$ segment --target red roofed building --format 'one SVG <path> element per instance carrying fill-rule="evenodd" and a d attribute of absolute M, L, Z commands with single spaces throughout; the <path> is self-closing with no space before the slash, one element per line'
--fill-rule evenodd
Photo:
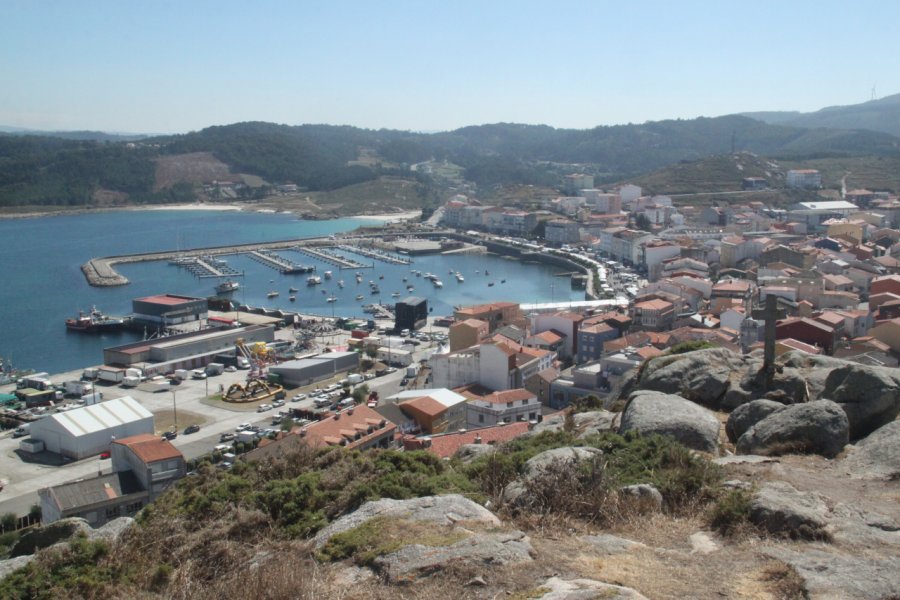
<path fill-rule="evenodd" d="M 458 321 L 463 321 L 467 319 L 476 319 L 487 322 L 491 332 L 505 325 L 514 325 L 523 326 L 525 322 L 518 303 L 508 302 L 498 302 L 494 303 L 458 308 L 454 311 L 454 318 Z"/>
<path fill-rule="evenodd" d="M 675 309 L 673 303 L 660 299 L 656 299 L 635 303 L 631 309 L 631 314 L 635 327 L 648 330 L 665 331 L 671 328 L 674 322 L 675 314 Z"/>
<path fill-rule="evenodd" d="M 442 434 L 428 437 L 404 439 L 404 449 L 409 450 L 424 450 L 436 455 L 441 458 L 449 458 L 456 454 L 463 445 L 470 444 L 496 444 L 506 442 L 516 438 L 529 431 L 533 425 L 527 422 L 513 423 L 481 428 L 474 430 Z"/>
<path fill-rule="evenodd" d="M 834 328 L 815 320 L 803 317 L 796 317 L 779 321 L 776 327 L 776 340 L 791 338 L 812 345 L 822 347 L 829 356 L 834 350 L 838 337 Z"/>
<path fill-rule="evenodd" d="M 892 274 L 872 279 L 869 289 L 869 295 L 871 296 L 882 293 L 889 293 L 897 295 L 900 295 L 900 275 Z"/>
<path fill-rule="evenodd" d="M 503 423 L 537 421 L 541 414 L 541 405 L 536 394 L 523 388 L 500 391 L 492 391 L 480 385 L 472 385 L 454 390 L 470 399 L 466 404 L 467 424 L 469 428 L 485 427 Z"/>
<path fill-rule="evenodd" d="M 455 351 L 477 345 L 483 338 L 489 334 L 489 326 L 488 322 L 479 319 L 472 318 L 457 322 L 450 326 L 449 331 L 449 336 L 450 350 Z"/>

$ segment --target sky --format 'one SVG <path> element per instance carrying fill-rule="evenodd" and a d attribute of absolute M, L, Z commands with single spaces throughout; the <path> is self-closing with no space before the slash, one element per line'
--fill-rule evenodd
<path fill-rule="evenodd" d="M 1 0 L 0 5 L 0 125 L 43 130 L 92 130 L 139 133 L 184 133 L 245 120 L 292 124 L 317 123 L 434 132 L 487 123 L 513 122 L 583 129 L 597 126 L 767 110 L 813 111 L 826 106 L 858 103 L 900 91 L 900 52 L 896 48 L 900 1 L 760 0 L 753 2 L 682 0 L 505 1 L 124 0 Z"/>

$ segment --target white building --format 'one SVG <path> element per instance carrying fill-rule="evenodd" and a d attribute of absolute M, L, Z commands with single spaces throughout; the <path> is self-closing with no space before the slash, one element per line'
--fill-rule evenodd
<path fill-rule="evenodd" d="M 818 170 L 810 169 L 803 169 L 801 170 L 788 170 L 786 178 L 786 183 L 789 188 L 810 189 L 817 189 L 821 188 L 821 176 Z"/>
<path fill-rule="evenodd" d="M 99 454 L 110 449 L 110 444 L 115 440 L 145 433 L 154 433 L 153 415 L 133 398 L 127 396 L 76 409 L 51 415 L 30 424 L 30 439 L 42 442 L 45 450 L 75 459 L 79 459 Z"/>

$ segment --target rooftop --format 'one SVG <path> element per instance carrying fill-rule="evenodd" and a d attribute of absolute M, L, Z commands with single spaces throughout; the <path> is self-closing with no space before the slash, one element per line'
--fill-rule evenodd
<path fill-rule="evenodd" d="M 146 464 L 170 459 L 183 458 L 183 454 L 167 440 L 152 434 L 140 434 L 114 441 L 113 443 L 122 445 L 127 447 L 142 461 Z"/>
<path fill-rule="evenodd" d="M 150 412 L 130 396 L 125 396 L 61 413 L 56 413 L 45 418 L 54 420 L 72 435 L 77 437 L 105 430 L 109 428 L 153 417 Z"/>
<path fill-rule="evenodd" d="M 199 298 L 169 294 L 162 294 L 160 295 L 156 295 L 135 299 L 137 301 L 160 304 L 173 306 L 192 302 L 204 299 Z"/>

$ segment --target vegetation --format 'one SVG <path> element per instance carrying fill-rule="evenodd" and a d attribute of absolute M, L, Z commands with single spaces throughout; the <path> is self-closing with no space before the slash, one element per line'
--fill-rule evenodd
<path fill-rule="evenodd" d="M 751 495 L 746 490 L 734 489 L 722 494 L 716 501 L 711 509 L 710 520 L 711 527 L 724 536 L 732 536 L 747 529 L 750 525 Z"/>
<path fill-rule="evenodd" d="M 714 344 L 706 340 L 696 340 L 692 341 L 687 341 L 676 344 L 668 349 L 668 354 L 671 355 L 682 354 L 704 349 L 707 349 L 716 347 Z"/>

